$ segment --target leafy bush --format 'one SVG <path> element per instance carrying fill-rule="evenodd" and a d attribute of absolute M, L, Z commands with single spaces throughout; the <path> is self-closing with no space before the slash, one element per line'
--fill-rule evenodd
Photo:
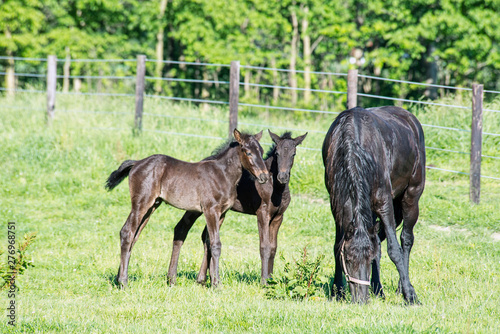
<path fill-rule="evenodd" d="M 301 258 L 292 262 L 286 261 L 282 253 L 279 257 L 285 262 L 283 274 L 275 273 L 272 278 L 268 279 L 268 284 L 266 287 L 266 297 L 273 299 L 287 299 L 302 300 L 307 298 L 324 296 L 323 288 L 329 283 L 326 277 L 319 274 L 321 263 L 325 256 L 321 253 L 315 260 L 311 261 L 306 246 L 301 252 Z"/>
<path fill-rule="evenodd" d="M 17 248 L 14 267 L 12 267 L 0 261 L 0 278 L 3 280 L 0 283 L 0 290 L 8 289 L 18 276 L 23 274 L 25 270 L 30 267 L 34 267 L 33 263 L 29 261 L 29 259 L 26 254 L 27 249 L 34 241 L 36 237 L 36 232 L 24 235 L 24 241 L 21 243 L 19 243 L 19 247 Z M 4 253 L 0 250 L 0 256 Z"/>

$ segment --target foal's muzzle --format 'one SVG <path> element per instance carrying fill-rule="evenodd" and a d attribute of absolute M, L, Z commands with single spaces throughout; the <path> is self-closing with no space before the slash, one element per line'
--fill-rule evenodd
<path fill-rule="evenodd" d="M 277 178 L 277 179 L 281 184 L 285 184 L 289 182 L 289 173 L 283 172 L 279 172 Z"/>
<path fill-rule="evenodd" d="M 261 173 L 257 178 L 258 182 L 261 184 L 263 184 L 267 182 L 269 178 L 269 177 L 268 173 Z"/>

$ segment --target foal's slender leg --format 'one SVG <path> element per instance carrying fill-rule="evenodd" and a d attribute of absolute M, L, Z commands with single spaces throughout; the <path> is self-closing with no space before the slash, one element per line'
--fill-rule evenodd
<path fill-rule="evenodd" d="M 206 219 L 210 244 L 211 257 L 210 264 L 210 273 L 211 285 L 214 287 L 218 286 L 220 281 L 219 272 L 219 262 L 221 251 L 221 244 L 219 230 L 222 223 L 224 219 L 224 214 L 220 214 L 219 210 L 215 208 L 211 208 L 204 213 Z"/>
<path fill-rule="evenodd" d="M 387 239 L 388 254 L 395 265 L 398 271 L 400 278 L 401 286 L 404 298 L 410 304 L 417 302 L 417 296 L 413 287 L 410 282 L 407 271 L 405 268 L 403 251 L 397 240 L 396 231 L 396 224 L 394 214 L 394 210 L 392 198 L 386 198 L 378 208 L 377 212 L 384 225 Z"/>
<path fill-rule="evenodd" d="M 204 285 L 206 284 L 207 274 L 212 257 L 211 253 L 210 240 L 207 227 L 206 225 L 203 231 L 201 237 L 203 244 L 204 248 L 204 252 L 202 262 L 197 278 L 197 283 Z M 219 229 L 222 224 L 224 219 L 223 215 L 219 224 Z"/>
<path fill-rule="evenodd" d="M 270 252 L 268 264 L 268 276 L 271 277 L 273 272 L 274 264 L 275 257 L 277 249 L 277 238 L 278 232 L 283 220 L 283 214 L 278 214 L 278 215 L 274 217 L 271 221 L 269 230 L 271 247 Z"/>
<path fill-rule="evenodd" d="M 168 279 L 171 285 L 176 283 L 178 261 L 179 257 L 180 250 L 186 238 L 189 231 L 197 219 L 202 213 L 191 211 L 187 211 L 175 227 L 174 231 L 174 235 L 173 246 L 169 268 L 168 273 Z"/>
<path fill-rule="evenodd" d="M 270 233 L 270 223 L 268 207 L 266 204 L 262 204 L 260 208 L 258 209 L 257 214 L 260 246 L 261 268 L 261 284 L 267 284 L 267 278 L 269 278 L 269 272 L 268 274 L 269 266 L 269 260 L 271 252 Z"/>
<path fill-rule="evenodd" d="M 153 201 L 150 203 L 146 204 L 148 205 L 140 204 L 133 205 L 131 212 L 120 232 L 121 246 L 121 259 L 118 274 L 118 282 L 122 288 L 126 287 L 128 280 L 128 267 L 132 248 L 137 240 L 140 234 L 147 223 L 150 216 L 161 203 L 160 201 Z M 141 201 L 136 201 L 139 203 L 145 203 Z"/>
<path fill-rule="evenodd" d="M 210 243 L 207 226 L 206 225 L 202 233 L 202 237 L 201 237 L 204 247 L 204 253 L 202 262 L 198 275 L 196 282 L 200 284 L 205 284 L 206 282 L 207 273 L 210 261 L 211 260 Z"/>

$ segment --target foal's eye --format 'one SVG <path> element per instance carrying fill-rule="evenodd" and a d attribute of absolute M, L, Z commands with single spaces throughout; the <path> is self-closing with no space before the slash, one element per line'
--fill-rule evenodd
<path fill-rule="evenodd" d="M 248 157 L 251 157 L 252 155 L 252 153 L 250 152 L 245 152 Z"/>

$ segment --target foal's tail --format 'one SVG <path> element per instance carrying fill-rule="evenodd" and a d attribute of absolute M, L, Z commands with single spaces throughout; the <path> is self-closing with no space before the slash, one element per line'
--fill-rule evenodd
<path fill-rule="evenodd" d="M 116 187 L 118 185 L 128 176 L 130 171 L 137 161 L 133 160 L 127 160 L 122 163 L 118 169 L 111 173 L 106 182 L 105 187 L 108 191 L 110 191 Z"/>

